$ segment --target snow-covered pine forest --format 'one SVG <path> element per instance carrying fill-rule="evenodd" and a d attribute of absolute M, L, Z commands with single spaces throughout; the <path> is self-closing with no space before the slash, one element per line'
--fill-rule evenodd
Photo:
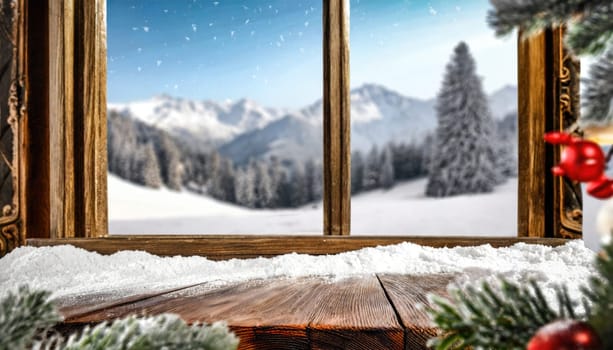
<path fill-rule="evenodd" d="M 186 100 L 164 96 L 159 96 L 147 101 L 109 106 L 108 125 L 109 171 L 121 178 L 140 185 L 153 188 L 165 187 L 177 191 L 189 191 L 250 208 L 292 208 L 319 201 L 322 192 L 321 101 L 296 112 L 267 109 L 247 100 L 224 104 Z M 365 85 L 352 91 L 352 193 L 358 193 L 380 188 L 389 189 L 402 181 L 426 177 L 435 151 L 436 104 L 434 100 L 424 101 L 407 97 L 378 85 Z M 496 166 L 506 176 L 514 176 L 516 172 L 516 134 L 515 87 L 506 87 L 489 97 L 489 105 L 494 115 L 493 146 L 496 151 Z"/>

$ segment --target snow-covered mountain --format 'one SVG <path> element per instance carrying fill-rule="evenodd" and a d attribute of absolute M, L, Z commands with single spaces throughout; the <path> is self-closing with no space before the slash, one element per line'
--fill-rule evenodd
<path fill-rule="evenodd" d="M 256 102 L 244 99 L 234 102 L 193 101 L 162 95 L 149 100 L 122 104 L 110 104 L 109 109 L 129 114 L 146 123 L 168 131 L 189 143 L 216 147 L 222 154 L 241 164 L 251 158 L 275 156 L 282 158 L 320 158 L 322 145 L 322 100 L 318 101 L 302 109 L 293 111 L 260 106 Z M 366 151 L 376 144 L 382 145 L 390 141 L 401 142 L 418 141 L 436 127 L 435 99 L 423 100 L 407 97 L 383 86 L 374 84 L 365 84 L 351 91 L 352 148 Z M 506 86 L 490 95 L 490 104 L 495 119 L 499 120 L 517 109 L 517 88 Z"/>
<path fill-rule="evenodd" d="M 264 126 L 278 119 L 287 112 L 281 109 L 265 108 L 248 99 L 242 99 L 236 102 L 225 102 L 221 103 L 210 101 L 196 101 L 173 97 L 166 95 L 160 95 L 147 100 L 121 104 L 108 104 L 109 111 L 115 111 L 129 115 L 150 125 L 167 131 L 188 141 L 207 146 L 218 146 L 233 139 L 237 136 Z"/>

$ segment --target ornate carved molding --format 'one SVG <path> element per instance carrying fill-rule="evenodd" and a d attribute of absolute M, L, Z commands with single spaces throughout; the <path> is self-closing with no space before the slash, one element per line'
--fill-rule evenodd
<path fill-rule="evenodd" d="M 580 83 L 579 79 L 580 67 L 579 60 L 566 49 L 561 47 L 561 63 L 559 66 L 559 86 L 557 114 L 559 126 L 559 129 L 566 130 L 576 124 L 580 114 L 579 87 Z M 565 177 L 560 177 L 557 184 L 560 195 L 560 204 L 558 213 L 560 225 L 557 233 L 557 237 L 575 239 L 582 237 L 582 193 L 580 184 Z"/>
<path fill-rule="evenodd" d="M 0 257 L 16 247 L 25 244 L 25 236 L 22 223 L 20 205 L 22 201 L 23 190 L 22 185 L 22 161 L 23 154 L 21 142 L 24 118 L 26 113 L 24 93 L 25 91 L 23 63 L 25 43 L 23 36 L 24 30 L 24 1 L 10 0 L 0 0 Z"/>

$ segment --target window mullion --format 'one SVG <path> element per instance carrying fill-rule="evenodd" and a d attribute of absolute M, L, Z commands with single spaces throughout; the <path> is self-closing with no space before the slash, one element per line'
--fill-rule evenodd
<path fill-rule="evenodd" d="M 324 91 L 323 96 L 324 140 L 323 148 L 324 152 L 324 235 L 349 235 L 350 231 L 350 100 L 349 73 L 349 0 L 323 0 L 323 51 Z"/>

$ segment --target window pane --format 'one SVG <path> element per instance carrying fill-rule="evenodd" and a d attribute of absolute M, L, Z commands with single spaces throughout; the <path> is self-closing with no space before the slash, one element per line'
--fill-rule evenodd
<path fill-rule="evenodd" d="M 489 1 L 455 1 L 351 0 L 352 161 L 352 234 L 466 235 L 517 236 L 517 59 L 516 36 L 498 40 L 485 22 Z"/>
<path fill-rule="evenodd" d="M 158 233 L 262 233 L 321 233 L 322 135 L 322 7 L 321 0 L 294 1 L 274 0 L 227 1 L 177 0 L 108 0 L 108 75 L 109 225 L 111 234 Z"/>

